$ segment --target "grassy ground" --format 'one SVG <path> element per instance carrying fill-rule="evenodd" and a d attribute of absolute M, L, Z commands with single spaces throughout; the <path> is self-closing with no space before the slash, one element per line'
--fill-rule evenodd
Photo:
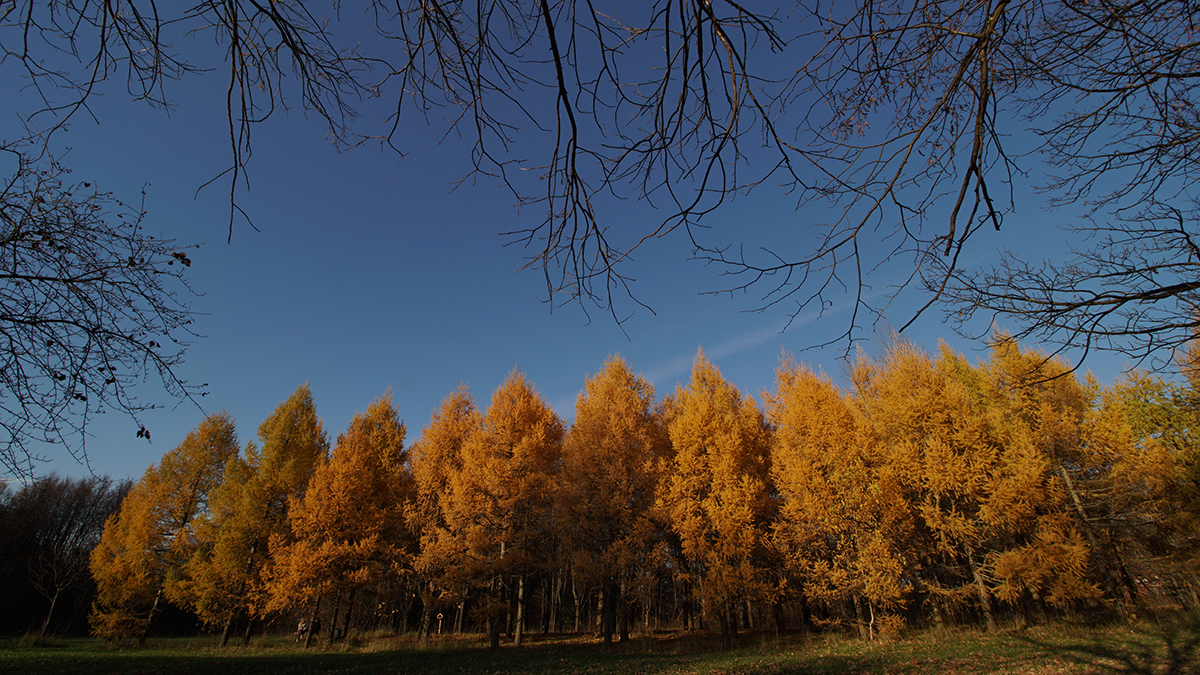
<path fill-rule="evenodd" d="M 979 675 L 1002 673 L 1173 675 L 1200 673 L 1200 616 L 1158 624 L 1091 627 L 1063 625 L 1004 631 L 993 636 L 968 631 L 924 632 L 873 644 L 836 635 L 743 635 L 741 644 L 733 651 L 717 650 L 715 635 L 671 634 L 640 638 L 607 650 L 594 641 L 568 637 L 541 639 L 526 647 L 505 647 L 493 654 L 478 640 L 447 640 L 420 647 L 407 638 L 357 638 L 352 645 L 325 646 L 303 651 L 286 639 L 265 639 L 248 648 L 219 649 L 212 637 L 153 641 L 145 648 L 117 647 L 87 639 L 65 640 L 43 646 L 20 646 L 19 641 L 0 645 L 0 673 L 15 675 L 59 675 L 164 673 L 168 675 L 229 675 L 272 673 L 361 675 L 424 673 L 476 673 L 524 675 L 552 674 L 665 674 L 720 673 L 754 675 L 876 674 L 932 675 L 936 674 Z"/>

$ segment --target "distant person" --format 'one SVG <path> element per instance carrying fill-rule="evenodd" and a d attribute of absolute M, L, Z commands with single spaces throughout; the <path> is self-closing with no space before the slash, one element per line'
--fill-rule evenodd
<path fill-rule="evenodd" d="M 305 637 L 308 631 L 308 627 L 307 623 L 305 619 L 301 618 L 298 625 L 297 630 L 296 642 L 302 641 Z"/>

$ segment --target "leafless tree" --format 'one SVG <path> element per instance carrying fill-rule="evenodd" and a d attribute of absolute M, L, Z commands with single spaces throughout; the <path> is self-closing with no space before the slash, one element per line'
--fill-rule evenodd
<path fill-rule="evenodd" d="M 154 376 L 174 395 L 186 398 L 203 393 L 178 378 L 173 369 L 180 364 L 193 314 L 181 295 L 190 293 L 183 272 L 191 263 L 187 248 L 145 233 L 142 214 L 86 183 L 69 183 L 66 170 L 51 160 L 35 162 L 14 146 L 4 146 L 0 154 L 17 158 L 17 170 L 0 185 L 0 386 L 0 466 L 13 475 L 31 475 L 39 459 L 39 443 L 60 444 L 82 461 L 86 459 L 86 426 L 93 416 L 108 409 L 131 416 L 141 438 L 150 434 L 138 421 L 138 414 L 156 405 L 138 400 L 130 388 Z"/>
<path fill-rule="evenodd" d="M 116 482 L 106 477 L 68 478 L 51 475 L 36 480 L 20 488 L 0 491 L 0 540 L 0 566 L 5 572 L 4 593 L 11 602 L 12 615 L 4 617 L 7 627 L 22 630 L 38 621 L 39 634 L 44 636 L 53 625 L 68 629 L 72 620 L 62 620 L 61 611 L 63 601 L 78 612 L 89 605 L 93 595 L 88 564 L 89 554 L 98 542 L 107 518 L 117 511 L 130 486 L 129 480 Z M 45 602 L 36 602 L 38 594 Z"/>
<path fill-rule="evenodd" d="M 926 289 L 928 304 L 961 319 L 982 313 L 1009 318 L 1045 340 L 1166 360 L 1190 336 L 1195 172 L 1200 123 L 1194 99 L 1198 51 L 1194 0 L 1125 3 L 1108 0 L 890 0 L 849 3 L 802 0 L 782 8 L 759 9 L 730 0 L 658 0 L 646 3 L 486 0 L 372 2 L 364 20 L 339 4 L 213 0 L 161 17 L 152 3 L 0 1 L 0 36 L 8 59 L 20 64 L 46 103 L 29 121 L 39 134 L 68 121 L 103 81 L 120 76 L 135 98 L 167 104 L 166 80 L 194 74 L 205 66 L 172 45 L 205 32 L 224 50 L 231 154 L 231 224 L 253 124 L 295 101 L 328 119 L 331 134 L 347 146 L 377 138 L 402 151 L 413 114 L 472 139 L 471 175 L 495 177 L 512 190 L 516 203 L 540 207 L 542 219 L 509 235 L 528 251 L 527 265 L 543 273 L 551 301 L 574 300 L 626 317 L 613 301 L 634 295 L 627 269 L 645 240 L 683 232 L 699 257 L 729 275 L 716 292 L 758 292 L 760 310 L 775 307 L 793 317 L 848 301 L 854 310 L 843 337 L 850 341 L 905 288 Z M 959 257 L 980 228 L 1001 228 L 1007 216 L 1044 205 L 1062 207 L 1075 226 L 1076 260 L 1006 260 L 994 270 L 963 269 Z M 741 192 L 782 188 L 794 197 L 804 244 L 760 242 L 753 226 L 727 232 L 707 230 L 713 212 Z M 645 200 L 659 216 L 646 228 L 604 217 L 613 197 Z M 390 125 L 380 130 L 353 121 L 366 96 L 392 101 Z M 900 255 L 912 273 L 874 294 L 871 273 Z M 1028 199 L 1027 175 L 1046 170 L 1042 200 Z M 1184 276 L 1162 281 L 1138 257 Z"/>

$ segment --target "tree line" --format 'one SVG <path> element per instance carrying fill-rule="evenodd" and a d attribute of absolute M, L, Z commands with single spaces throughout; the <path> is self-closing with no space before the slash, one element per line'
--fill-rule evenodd
<path fill-rule="evenodd" d="M 521 372 L 513 371 L 482 409 L 464 386 L 449 395 L 411 446 L 389 393 L 379 397 L 331 444 L 306 384 L 280 405 L 243 449 L 228 413 L 210 415 L 127 492 L 89 558 L 97 592 L 89 620 L 95 634 L 112 639 L 147 638 L 167 605 L 184 609 L 223 638 L 247 641 L 268 623 L 323 619 L 332 637 L 371 627 L 419 633 L 485 631 L 493 648 L 506 636 L 519 645 L 531 632 L 596 631 L 609 643 L 639 629 L 702 628 L 718 631 L 727 647 L 739 630 L 840 627 L 871 637 L 913 626 L 1035 621 L 1060 612 L 1137 612 L 1167 606 L 1199 607 L 1200 467 L 1193 431 L 1199 410 L 1195 378 L 1177 383 L 1138 373 L 1108 387 L 1078 376 L 1068 366 L 1001 335 L 987 359 L 975 365 L 943 345 L 935 355 L 900 340 L 850 363 L 844 385 L 787 358 L 777 367 L 775 389 L 763 393 L 761 407 L 698 353 L 689 384 L 658 400 L 653 387 L 616 356 L 587 381 L 568 427 Z"/>

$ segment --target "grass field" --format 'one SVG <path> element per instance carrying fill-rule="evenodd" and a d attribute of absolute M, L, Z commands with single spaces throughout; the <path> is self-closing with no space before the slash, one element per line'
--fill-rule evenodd
<path fill-rule="evenodd" d="M 250 648 L 217 648 L 214 638 L 152 640 L 145 648 L 111 646 L 91 639 L 62 640 L 45 646 L 20 646 L 17 640 L 0 645 L 0 674 L 44 675 L 163 673 L 169 675 L 231 675 L 266 673 L 372 675 L 389 673 L 588 674 L 650 674 L 733 673 L 749 675 L 890 673 L 911 675 L 1021 673 L 1075 674 L 1102 673 L 1177 675 L 1200 672 L 1200 617 L 1192 616 L 1161 623 L 1091 627 L 1066 625 L 1007 630 L 993 636 L 970 631 L 924 632 L 872 644 L 838 635 L 743 635 L 741 644 L 731 652 L 716 649 L 717 636 L 697 634 L 667 634 L 640 638 L 606 649 L 595 641 L 569 637 L 542 638 L 527 646 L 487 651 L 482 640 L 446 640 L 421 647 L 408 638 L 356 638 L 352 644 L 301 650 L 285 638 L 263 639 Z"/>

